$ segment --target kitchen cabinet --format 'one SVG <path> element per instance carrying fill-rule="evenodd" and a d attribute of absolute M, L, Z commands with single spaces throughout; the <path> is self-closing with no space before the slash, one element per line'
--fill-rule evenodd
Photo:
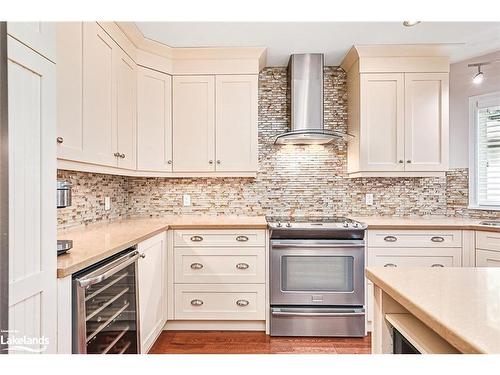
<path fill-rule="evenodd" d="M 173 81 L 173 172 L 215 172 L 215 76 L 174 76 Z"/>
<path fill-rule="evenodd" d="M 138 102 L 137 147 L 137 169 L 142 171 L 163 172 L 172 172 L 172 76 L 157 71 L 142 67 L 138 67 Z"/>
<path fill-rule="evenodd" d="M 34 338 L 45 337 L 49 340 L 46 348 L 41 345 L 34 345 L 29 347 L 44 353 L 55 353 L 57 345 L 56 317 L 57 313 L 56 242 L 56 206 L 54 190 L 56 178 L 55 147 L 56 121 L 56 65 L 25 45 L 9 36 L 7 41 L 8 69 L 8 107 L 9 129 L 8 135 L 9 169 L 9 249 L 9 326 L 11 338 Z"/>
<path fill-rule="evenodd" d="M 341 64 L 348 74 L 348 133 L 353 135 L 348 144 L 348 177 L 421 177 L 442 176 L 447 169 L 449 148 L 448 105 L 449 89 L 448 84 L 449 60 L 428 46 L 354 46 Z"/>
<path fill-rule="evenodd" d="M 217 75 L 216 81 L 216 171 L 233 172 L 256 171 L 258 162 L 258 124 L 258 75 Z"/>
<path fill-rule="evenodd" d="M 138 250 L 141 256 L 138 262 L 139 307 L 140 327 L 141 353 L 147 353 L 162 330 L 166 320 L 166 233 L 164 232 L 138 244 Z"/>
<path fill-rule="evenodd" d="M 476 231 L 476 242 L 475 257 L 476 267 L 500 267 L 500 232 Z"/>
<path fill-rule="evenodd" d="M 18 40 L 49 60 L 55 63 L 56 59 L 56 24 L 53 22 L 8 22 L 7 27 L 7 31 L 9 35 Z"/>
<path fill-rule="evenodd" d="M 500 267 L 500 251 L 492 251 L 488 250 L 476 249 L 476 267 Z"/>

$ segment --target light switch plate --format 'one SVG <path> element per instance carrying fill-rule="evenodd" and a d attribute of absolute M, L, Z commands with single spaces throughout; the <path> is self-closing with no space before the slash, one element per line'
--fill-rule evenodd
<path fill-rule="evenodd" d="M 110 197 L 105 197 L 104 202 L 104 209 L 107 211 L 111 209 L 111 202 Z"/>
<path fill-rule="evenodd" d="M 374 194 L 368 193 L 365 195 L 365 199 L 366 205 L 371 206 L 374 204 L 373 195 Z"/>
<path fill-rule="evenodd" d="M 191 198 L 189 194 L 184 194 L 183 197 L 183 206 L 187 206 L 186 207 L 191 205 Z"/>

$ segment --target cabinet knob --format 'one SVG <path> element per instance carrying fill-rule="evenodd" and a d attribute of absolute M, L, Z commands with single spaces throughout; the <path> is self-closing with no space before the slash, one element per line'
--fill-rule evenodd
<path fill-rule="evenodd" d="M 238 306 L 243 307 L 247 306 L 249 305 L 249 301 L 248 300 L 240 299 L 242 300 L 237 300 L 236 303 Z"/>
<path fill-rule="evenodd" d="M 57 137 L 56 140 L 58 144 L 62 144 L 64 141 L 63 137 Z"/>
<path fill-rule="evenodd" d="M 236 240 L 240 242 L 245 242 L 249 240 L 249 238 L 248 237 L 243 235 L 240 235 L 236 237 Z"/>
<path fill-rule="evenodd" d="M 213 160 L 209 160 L 209 164 L 212 165 L 213 164 Z"/>
<path fill-rule="evenodd" d="M 203 268 L 203 264 L 199 263 L 192 263 L 190 266 L 191 269 L 198 270 Z"/>
<path fill-rule="evenodd" d="M 444 242 L 444 238 L 439 236 L 435 236 L 431 238 L 431 241 L 434 242 Z"/>
<path fill-rule="evenodd" d="M 120 157 L 120 153 L 119 152 L 115 152 L 113 155 L 116 157 Z"/>
<path fill-rule="evenodd" d="M 145 253 L 142 253 L 139 255 L 141 259 L 142 257 L 143 259 L 146 258 L 146 254 Z"/>
<path fill-rule="evenodd" d="M 125 158 L 126 156 L 126 155 L 122 153 L 121 155 L 120 153 L 120 158 Z"/>
<path fill-rule="evenodd" d="M 217 164 L 221 164 L 221 160 L 217 160 Z"/>
<path fill-rule="evenodd" d="M 243 269 L 248 269 L 249 267 L 250 266 L 246 263 L 238 263 L 237 265 L 236 263 L 236 268 L 238 269 L 245 270 Z"/>
<path fill-rule="evenodd" d="M 406 163 L 410 164 L 413 162 L 411 160 L 407 160 Z"/>
<path fill-rule="evenodd" d="M 199 306 L 203 305 L 203 301 L 199 299 L 195 299 L 190 301 L 191 305 L 195 306 Z"/>
<path fill-rule="evenodd" d="M 384 239 L 384 241 L 389 242 L 396 242 L 397 240 L 398 239 L 394 236 L 385 236 Z"/>
<path fill-rule="evenodd" d="M 167 163 L 167 164 L 171 165 L 172 164 L 172 160 L 168 160 Z"/>
<path fill-rule="evenodd" d="M 201 236 L 196 235 L 191 237 L 190 236 L 190 240 L 194 242 L 199 242 L 203 241 L 203 237 Z"/>
<path fill-rule="evenodd" d="M 405 162 L 403 160 L 399 160 L 399 164 L 400 162 L 401 164 Z"/>

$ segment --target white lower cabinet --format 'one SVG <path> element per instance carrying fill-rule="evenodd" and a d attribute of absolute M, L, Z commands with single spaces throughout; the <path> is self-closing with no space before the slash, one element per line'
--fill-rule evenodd
<path fill-rule="evenodd" d="M 138 250 L 141 255 L 138 264 L 139 307 L 140 329 L 141 353 L 147 353 L 162 330 L 166 320 L 166 233 L 164 232 L 138 244 Z"/>
<path fill-rule="evenodd" d="M 496 232 L 476 231 L 476 242 L 475 257 L 476 267 L 500 267 L 500 232 Z"/>
<path fill-rule="evenodd" d="M 476 267 L 500 267 L 500 251 L 494 251 L 478 249 L 476 251 Z"/>

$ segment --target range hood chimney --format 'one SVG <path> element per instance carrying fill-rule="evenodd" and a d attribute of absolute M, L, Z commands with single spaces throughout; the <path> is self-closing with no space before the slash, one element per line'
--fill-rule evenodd
<path fill-rule="evenodd" d="M 324 111 L 323 104 L 324 100 L 323 89 L 323 78 L 324 58 L 324 54 L 294 54 L 290 56 L 288 67 L 288 95 L 290 95 L 291 123 L 291 127 L 290 131 L 277 136 L 274 143 L 279 144 L 326 144 L 338 139 L 345 139 L 348 134 L 332 131 L 328 131 L 324 129 Z"/>

